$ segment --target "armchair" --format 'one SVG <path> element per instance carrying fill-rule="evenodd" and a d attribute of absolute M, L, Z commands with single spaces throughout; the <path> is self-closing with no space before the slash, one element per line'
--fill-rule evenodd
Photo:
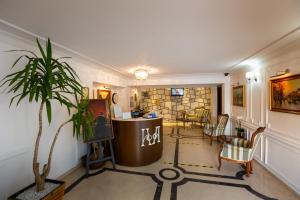
<path fill-rule="evenodd" d="M 187 120 L 188 122 L 192 122 L 192 124 L 199 123 L 200 127 L 203 128 L 204 128 L 206 124 L 209 120 L 209 115 L 210 111 L 202 107 L 197 107 L 196 109 L 195 107 L 194 113 L 196 114 L 187 114 Z"/>
<path fill-rule="evenodd" d="M 247 140 L 238 138 L 234 138 L 231 142 L 230 144 L 226 143 L 221 144 L 221 147 L 219 153 L 219 165 L 218 170 L 220 170 L 221 166 L 221 161 L 222 159 L 236 163 L 239 163 L 246 164 L 246 174 L 248 178 L 250 174 L 253 171 L 252 162 L 255 150 L 257 147 L 259 141 L 265 129 L 265 127 L 260 127 L 252 134 L 251 141 Z"/>
<path fill-rule="evenodd" d="M 207 123 L 204 128 L 203 133 L 204 134 L 209 136 L 210 138 L 210 143 L 212 146 L 213 137 L 217 137 L 217 140 L 221 134 L 222 135 L 223 135 L 229 118 L 229 115 L 227 114 L 223 114 L 218 116 L 217 124 Z"/>

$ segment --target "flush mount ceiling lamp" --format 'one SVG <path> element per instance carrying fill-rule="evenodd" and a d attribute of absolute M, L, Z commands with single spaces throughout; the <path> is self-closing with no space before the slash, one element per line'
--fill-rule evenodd
<path fill-rule="evenodd" d="M 149 74 L 149 71 L 145 69 L 138 69 L 134 71 L 134 72 L 136 79 L 140 80 L 144 80 L 148 78 Z"/>
<path fill-rule="evenodd" d="M 247 72 L 245 76 L 248 82 L 251 83 L 251 81 L 253 81 L 257 82 L 258 80 L 256 75 L 254 74 L 256 73 L 251 72 Z"/>

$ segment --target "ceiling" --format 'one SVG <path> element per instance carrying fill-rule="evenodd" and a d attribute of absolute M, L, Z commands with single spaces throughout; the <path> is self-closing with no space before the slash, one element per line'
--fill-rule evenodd
<path fill-rule="evenodd" d="M 294 29 L 300 26 L 300 0 L 294 0 L 152 0 L 38 0 L 0 0 L 0 18 L 17 26 L 43 37 L 49 37 L 55 42 L 68 48 L 126 74 L 136 66 L 145 65 L 150 66 L 156 74 L 177 74 L 225 72 L 248 56 Z"/>

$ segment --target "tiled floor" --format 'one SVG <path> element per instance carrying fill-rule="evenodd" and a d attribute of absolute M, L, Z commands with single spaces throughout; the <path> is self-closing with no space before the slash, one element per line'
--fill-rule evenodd
<path fill-rule="evenodd" d="M 230 163 L 224 161 L 220 171 L 217 170 L 218 163 L 217 159 L 218 145 L 216 142 L 211 147 L 208 140 L 202 137 L 199 129 L 188 129 L 183 132 L 184 136 L 191 136 L 178 139 L 170 136 L 171 131 L 171 127 L 164 127 L 164 148 L 162 158 L 157 162 L 147 166 L 141 167 L 125 167 L 117 165 L 117 169 L 113 170 L 110 162 L 107 162 L 104 169 L 92 172 L 91 176 L 87 179 L 82 177 L 85 172 L 83 168 L 78 169 L 63 179 L 67 182 L 67 193 L 64 198 L 67 200 L 98 200 L 96 199 L 111 200 L 119 199 L 126 200 L 144 200 L 151 199 L 192 200 L 197 199 L 214 200 L 241 199 L 245 200 L 264 199 L 272 199 L 295 200 L 300 198 L 286 186 L 258 164 L 254 162 L 254 174 L 247 178 L 244 174 L 243 170 L 239 165 Z"/>

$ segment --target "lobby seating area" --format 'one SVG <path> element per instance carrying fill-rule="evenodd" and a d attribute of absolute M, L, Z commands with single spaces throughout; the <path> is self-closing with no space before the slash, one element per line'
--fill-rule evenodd
<path fill-rule="evenodd" d="M 189 114 L 188 111 L 183 110 L 178 112 L 178 116 L 176 118 L 177 127 L 180 121 L 182 123 L 184 128 L 186 127 L 186 124 L 191 124 L 191 126 L 197 125 L 202 128 L 206 126 L 209 123 L 210 119 L 210 111 L 204 108 L 195 108 L 193 111 L 194 114 Z"/>
<path fill-rule="evenodd" d="M 41 1 L 31 0 L 0 0 L 0 200 L 219 200 L 300 200 L 300 190 L 300 0 L 162 0 L 86 0 L 82 1 L 62 0 Z"/>

